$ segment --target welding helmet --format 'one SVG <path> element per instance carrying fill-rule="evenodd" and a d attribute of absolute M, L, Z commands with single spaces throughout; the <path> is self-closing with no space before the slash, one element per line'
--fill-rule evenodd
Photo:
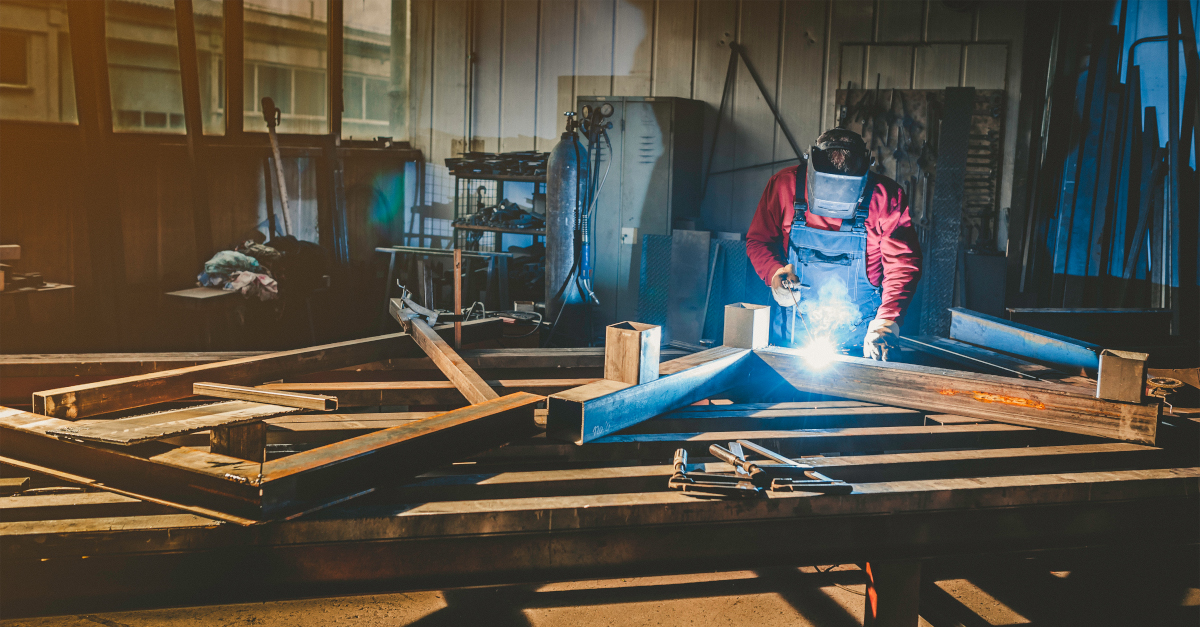
<path fill-rule="evenodd" d="M 851 219 L 867 191 L 868 170 L 873 161 L 862 137 L 858 134 L 844 128 L 835 128 L 823 133 L 811 148 L 807 176 L 807 185 L 810 204 L 808 211 L 819 216 L 842 219 Z"/>

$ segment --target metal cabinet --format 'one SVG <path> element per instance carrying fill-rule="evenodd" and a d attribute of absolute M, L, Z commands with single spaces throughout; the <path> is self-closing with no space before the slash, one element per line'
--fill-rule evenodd
<path fill-rule="evenodd" d="M 702 169 L 704 104 L 700 101 L 680 98 L 580 96 L 577 101 L 578 108 L 607 102 L 615 106 L 609 133 L 612 149 L 603 148 L 599 175 L 609 172 L 599 193 L 594 212 L 593 285 L 600 304 L 596 309 L 595 327 L 636 318 L 642 235 L 669 235 L 675 223 L 698 218 Z"/>

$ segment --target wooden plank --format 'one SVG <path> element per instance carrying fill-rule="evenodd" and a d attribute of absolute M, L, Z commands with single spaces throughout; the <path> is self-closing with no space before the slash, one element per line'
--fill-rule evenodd
<path fill-rule="evenodd" d="M 650 418 L 658 414 L 687 405 L 744 382 L 748 350 L 725 347 L 719 347 L 681 358 L 681 364 L 662 364 L 660 379 L 634 386 L 625 383 L 605 380 L 549 396 L 547 431 L 555 438 L 582 444 Z"/>
<path fill-rule="evenodd" d="M 198 382 L 193 385 L 193 391 L 196 395 L 235 400 L 239 400 L 321 411 L 332 411 L 338 409 L 338 398 L 331 396 L 319 395 L 290 391 L 247 387 L 216 383 Z"/>
<path fill-rule="evenodd" d="M 389 309 L 391 313 L 408 331 L 429 357 L 456 387 L 470 403 L 475 404 L 500 398 L 491 388 L 423 319 L 408 316 L 402 299 L 391 299 Z"/>
<path fill-rule="evenodd" d="M 47 434 L 75 440 L 127 446 L 222 426 L 229 426 L 257 421 L 282 414 L 296 412 L 298 408 L 245 401 L 231 401 L 120 419 L 89 422 L 85 424 L 76 423 L 49 430 Z"/>
<path fill-rule="evenodd" d="M 33 406 L 36 413 L 72 420 L 109 412 L 185 398 L 192 395 L 192 385 L 197 382 L 216 379 L 233 384 L 258 384 L 265 381 L 307 372 L 339 368 L 399 357 L 415 357 L 421 355 L 421 349 L 411 337 L 404 333 L 385 335 L 214 363 L 38 392 L 33 395 Z M 499 319 L 471 321 L 463 324 L 465 341 L 475 341 L 499 332 Z M 452 325 L 439 326 L 438 333 L 453 333 Z"/>
<path fill-rule="evenodd" d="M 462 404 L 466 400 L 454 383 L 447 381 L 385 381 L 381 382 L 282 383 L 260 385 L 263 389 L 292 391 L 328 395 L 337 397 L 341 406 L 348 407 L 406 405 L 433 405 Z M 595 382 L 599 378 L 580 378 L 576 379 L 535 379 L 489 380 L 484 382 L 500 396 L 520 391 L 540 395 L 547 395 Z"/>
<path fill-rule="evenodd" d="M 1020 474 L 1098 470 L 1119 465 L 1126 468 L 1153 463 L 1162 457 L 1162 450 L 1129 443 L 1105 443 L 1057 446 L 899 453 L 829 457 L 806 457 L 798 460 L 829 476 L 853 483 L 889 481 L 942 479 L 1009 474 Z M 675 471 L 670 464 L 523 471 L 479 472 L 460 466 L 465 472 L 432 472 L 407 485 L 396 488 L 379 497 L 397 503 L 412 503 L 646 492 L 663 492 L 667 490 L 667 478 Z M 689 471 L 715 473 L 733 471 L 727 463 L 689 464 Z"/>
<path fill-rule="evenodd" d="M 815 371 L 800 357 L 783 349 L 755 351 L 762 361 L 797 389 L 903 407 L 975 417 L 1001 422 L 1122 440 L 1153 444 L 1161 408 L 1157 403 L 1140 405 L 1099 400 L 1079 387 L 1054 383 L 1027 381 L 904 364 L 881 364 L 867 360 L 846 357 L 838 358 L 826 368 Z"/>
<path fill-rule="evenodd" d="M 933 336 L 919 336 L 914 338 L 926 346 L 912 342 L 906 342 L 904 337 L 900 339 L 903 347 L 924 352 L 975 369 L 982 369 L 991 374 L 998 374 L 1002 376 L 1012 376 L 1010 372 L 988 369 L 980 360 L 1011 371 L 1020 372 L 1035 378 L 1080 386 L 1095 391 L 1097 381 L 1081 376 L 1073 376 L 1064 372 L 981 347 L 952 339 Z"/>

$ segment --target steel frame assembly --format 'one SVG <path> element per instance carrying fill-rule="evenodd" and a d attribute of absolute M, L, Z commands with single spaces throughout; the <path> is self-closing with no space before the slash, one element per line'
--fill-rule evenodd
<path fill-rule="evenodd" d="M 912 587 L 924 560 L 986 552 L 1042 551 L 1128 544 L 1130 529 L 1156 528 L 1144 544 L 1167 548 L 1200 542 L 1193 522 L 1200 513 L 1200 467 L 1165 441 L 1195 423 L 1162 422 L 1159 398 L 1098 399 L 1096 381 L 961 340 L 918 338 L 919 347 L 983 373 L 842 357 L 820 367 L 789 350 L 766 347 L 763 310 L 741 304 L 726 319 L 726 345 L 688 354 L 658 347 L 657 328 L 633 323 L 615 325 L 604 349 L 454 349 L 448 344 L 454 330 L 397 298 L 389 310 L 407 332 L 302 350 L 215 360 L 198 354 L 186 367 L 158 371 L 149 358 L 74 366 L 126 376 L 35 394 L 34 412 L 0 409 L 0 468 L 84 486 L 83 494 L 0 498 L 1 583 L 28 613 L 113 595 L 204 595 L 251 565 L 263 574 L 255 594 L 285 593 L 298 587 L 371 583 L 432 586 L 709 570 L 723 566 L 868 563 L 881 617 L 913 618 Z M 737 499 L 669 490 L 679 475 L 706 480 L 745 465 L 726 463 L 741 444 L 773 453 L 757 469 L 788 460 L 822 478 L 821 491 L 765 489 Z M 60 359 L 44 358 L 36 363 L 0 363 L 0 373 L 66 377 L 71 371 Z M 1141 362 L 1116 354 L 1107 381 L 1129 396 Z M 498 323 L 464 322 L 466 344 L 498 334 Z M 195 405 L 193 393 L 230 400 Z M 424 381 L 430 369 L 440 370 L 446 380 Z M 383 413 L 357 413 L 346 408 L 375 406 Z"/>

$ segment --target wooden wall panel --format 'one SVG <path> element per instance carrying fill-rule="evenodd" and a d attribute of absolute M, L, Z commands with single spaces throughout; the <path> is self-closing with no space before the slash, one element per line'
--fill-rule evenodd
<path fill-rule="evenodd" d="M 409 105 L 410 109 L 409 118 L 412 124 L 412 135 L 410 139 L 413 147 L 424 152 L 428 161 L 431 147 L 433 129 L 432 112 L 432 85 L 434 66 L 433 48 L 435 43 L 433 35 L 434 0 L 412 0 L 410 7 L 412 22 L 410 28 L 412 39 L 410 46 L 411 56 Z"/>
<path fill-rule="evenodd" d="M 841 73 L 840 79 L 836 84 L 838 90 L 852 87 L 857 89 L 865 86 L 874 87 L 874 79 L 867 80 L 865 64 L 869 46 L 861 45 L 844 45 L 841 49 L 839 68 Z M 829 123 L 826 128 L 832 127 Z"/>
<path fill-rule="evenodd" d="M 857 84 L 862 81 L 852 72 L 842 72 L 841 63 L 848 58 L 842 51 L 842 43 L 847 42 L 868 42 L 872 39 L 874 3 L 868 0 L 840 0 L 831 3 L 830 26 L 827 47 L 829 60 L 827 65 L 823 128 L 832 128 L 836 123 L 835 101 L 837 88 L 844 87 L 847 80 L 852 80 Z M 861 77 L 861 69 L 857 75 Z"/>
<path fill-rule="evenodd" d="M 658 0 L 654 39 L 655 43 L 653 74 L 652 95 L 692 98 L 693 65 L 696 19 L 696 0 Z"/>
<path fill-rule="evenodd" d="M 876 42 L 917 42 L 921 40 L 927 0 L 886 0 L 878 3 L 878 13 L 876 17 L 877 29 Z M 940 4 L 940 0 L 934 2 Z"/>
<path fill-rule="evenodd" d="M 468 16 L 469 6 L 467 0 L 440 0 L 434 4 L 433 27 L 433 65 L 431 110 L 432 124 L 431 142 L 426 157 L 436 163 L 443 163 L 445 158 L 452 156 L 451 141 L 465 138 L 467 109 L 465 105 L 467 93 Z"/>
<path fill-rule="evenodd" d="M 965 85 L 971 86 L 977 89 L 1004 89 L 1006 81 L 1006 72 L 1008 53 L 1008 46 L 1001 44 L 974 44 L 966 46 Z"/>
<path fill-rule="evenodd" d="M 500 151 L 532 150 L 535 146 L 538 45 L 538 27 L 539 3 L 535 0 L 506 0 L 503 23 L 503 79 L 501 90 Z"/>
<path fill-rule="evenodd" d="M 583 96 L 603 96 L 612 95 L 613 70 L 614 20 L 616 0 L 580 0 L 578 18 L 578 47 L 576 65 L 578 75 L 576 79 L 576 94 Z"/>
<path fill-rule="evenodd" d="M 503 18 L 504 4 L 500 2 L 476 2 L 473 7 L 474 15 L 473 73 L 472 86 L 474 99 L 471 107 L 472 123 L 472 137 L 483 142 L 482 150 L 492 152 L 499 150 L 503 42 Z"/>
<path fill-rule="evenodd" d="M 975 15 L 974 3 L 955 3 L 955 9 L 940 0 L 929 0 L 927 7 L 926 29 L 927 41 L 938 42 L 967 41 L 972 38 Z M 1011 8 L 1016 3 L 1004 2 Z"/>
<path fill-rule="evenodd" d="M 695 48 L 693 98 L 707 102 L 705 121 L 705 167 L 714 172 L 731 169 L 734 156 L 734 139 L 729 130 L 732 126 L 732 100 L 728 103 L 724 117 L 721 121 L 722 130 L 719 137 L 715 137 L 717 110 L 720 104 L 730 55 L 728 44 L 738 31 L 738 3 L 730 0 L 712 0 L 699 3 L 697 7 L 697 34 Z M 734 229 L 729 222 L 730 214 L 729 209 L 733 187 L 732 174 L 710 176 L 700 209 L 700 228 L 727 231 Z M 712 151 L 711 165 L 706 160 Z"/>
<path fill-rule="evenodd" d="M 632 96 L 650 96 L 651 75 L 653 66 L 655 2 L 651 0 L 618 0 L 616 4 L 614 36 L 616 44 L 613 51 L 613 95 Z"/>
<path fill-rule="evenodd" d="M 870 46 L 867 54 L 866 81 L 866 86 L 871 89 L 877 85 L 881 89 L 910 89 L 912 82 L 913 52 L 913 46 L 893 45 L 877 45 Z"/>
<path fill-rule="evenodd" d="M 940 89 L 959 86 L 961 77 L 961 68 L 962 46 L 957 44 L 928 44 L 916 46 L 915 51 L 913 89 Z"/>
<path fill-rule="evenodd" d="M 575 91 L 574 87 L 577 13 L 577 3 L 570 0 L 542 2 L 540 22 L 536 128 L 537 150 L 548 151 L 559 141 L 559 136 L 564 129 L 563 112 L 575 109 Z"/>
<path fill-rule="evenodd" d="M 756 167 L 773 161 L 776 143 L 787 144 L 762 94 L 744 64 L 738 67 L 733 104 L 733 123 L 731 127 L 734 150 L 733 168 L 748 168 L 733 173 L 733 182 L 724 231 L 743 231 L 748 227 L 766 183 L 773 171 L 768 167 Z M 779 65 L 783 2 L 768 0 L 761 0 L 756 2 L 742 2 L 739 31 L 747 56 L 761 77 L 770 97 L 777 100 L 780 76 Z"/>
<path fill-rule="evenodd" d="M 828 3 L 811 0 L 788 0 L 784 5 L 779 95 L 778 104 L 781 114 L 799 143 L 802 150 L 807 150 L 821 132 L 821 76 L 823 71 Z M 782 135 L 775 145 L 774 160 L 790 159 L 796 156 Z M 769 169 L 775 171 L 785 166 L 779 165 Z"/>

